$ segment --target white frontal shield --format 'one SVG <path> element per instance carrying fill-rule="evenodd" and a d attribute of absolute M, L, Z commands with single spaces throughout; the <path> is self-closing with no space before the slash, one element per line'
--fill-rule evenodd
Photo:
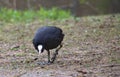
<path fill-rule="evenodd" d="M 43 46 L 42 45 L 38 45 L 38 49 L 39 55 L 42 51 Z"/>

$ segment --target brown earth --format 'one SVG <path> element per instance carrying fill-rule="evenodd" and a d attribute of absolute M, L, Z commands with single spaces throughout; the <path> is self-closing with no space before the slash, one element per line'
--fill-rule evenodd
<path fill-rule="evenodd" d="M 0 22 L 0 77 L 120 77 L 120 15 L 114 15 L 116 16 L 110 15 L 107 15 L 103 16 L 97 16 L 85 17 L 73 19 L 57 21 L 51 21 L 47 20 L 45 21 L 41 21 L 41 20 L 30 23 L 19 23 L 15 24 Z M 54 64 L 48 65 L 38 65 L 37 62 L 46 61 L 47 61 L 47 53 L 45 50 L 43 54 L 38 55 L 38 54 L 33 47 L 32 43 L 32 39 L 35 31 L 38 27 L 40 27 L 44 25 L 54 25 L 59 27 L 62 28 L 65 34 L 65 38 L 63 42 L 63 47 L 59 52 L 59 56 L 58 54 L 57 59 Z M 51 54 L 53 54 L 55 50 L 51 50 Z"/>

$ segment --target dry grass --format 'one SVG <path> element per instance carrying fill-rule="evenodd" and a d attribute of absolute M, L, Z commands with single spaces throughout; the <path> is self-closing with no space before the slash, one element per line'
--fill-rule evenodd
<path fill-rule="evenodd" d="M 73 77 L 85 77 L 83 76 L 90 77 L 95 77 L 93 76 L 100 77 L 106 77 L 108 76 L 117 77 L 117 75 L 120 75 L 119 73 L 120 67 L 120 56 L 119 58 L 120 50 L 120 15 L 116 13 L 116 15 L 92 16 L 88 17 L 83 17 L 79 19 L 72 19 L 61 21 L 48 21 L 50 20 L 42 21 L 36 21 L 29 23 L 6 23 L 0 22 L 0 73 L 1 77 L 5 75 L 10 77 L 26 77 L 30 76 L 34 77 L 41 76 L 47 76 L 52 77 L 56 76 Z M 46 52 L 45 52 L 39 56 L 37 54 L 34 49 L 32 44 L 32 40 L 35 30 L 39 27 L 43 26 L 44 25 L 54 25 L 59 27 L 62 28 L 65 34 L 65 38 L 63 42 L 64 43 L 64 47 L 59 51 L 59 54 L 57 60 L 54 64 L 47 66 L 48 65 L 43 66 L 39 66 L 36 62 L 43 60 L 46 60 L 47 58 Z M 39 57 L 39 60 L 33 60 L 37 57 Z"/>

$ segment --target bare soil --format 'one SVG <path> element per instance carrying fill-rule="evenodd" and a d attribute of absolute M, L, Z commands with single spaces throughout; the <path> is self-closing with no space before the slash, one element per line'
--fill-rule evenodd
<path fill-rule="evenodd" d="M 15 24 L 0 22 L 0 77 L 120 77 L 120 16 L 119 14 L 117 15 L 94 16 L 88 17 L 83 17 L 81 18 L 57 21 L 48 21 L 50 20 L 42 21 L 36 21 L 29 23 L 13 23 Z M 33 47 L 32 43 L 32 39 L 37 28 L 42 26 L 44 25 L 54 25 L 63 29 L 65 36 L 62 49 L 60 50 L 56 60 L 55 63 L 48 65 L 38 65 L 37 62 L 46 61 L 47 61 L 47 52 L 45 51 L 41 54 L 39 55 Z M 54 50 L 51 50 L 51 57 L 54 52 Z"/>

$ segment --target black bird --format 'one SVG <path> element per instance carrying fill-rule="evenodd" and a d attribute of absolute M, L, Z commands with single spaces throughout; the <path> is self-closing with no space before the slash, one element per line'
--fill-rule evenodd
<path fill-rule="evenodd" d="M 37 30 L 33 39 L 33 44 L 36 50 L 40 53 L 42 53 L 45 49 L 48 53 L 48 64 L 53 63 L 56 58 L 56 54 L 57 55 L 59 50 L 62 46 L 62 43 L 61 42 L 63 41 L 64 35 L 62 32 L 62 30 L 60 28 L 52 26 L 45 26 L 43 27 L 42 27 Z M 50 50 L 55 48 L 56 48 L 57 48 L 52 58 L 51 59 L 50 61 Z"/>

